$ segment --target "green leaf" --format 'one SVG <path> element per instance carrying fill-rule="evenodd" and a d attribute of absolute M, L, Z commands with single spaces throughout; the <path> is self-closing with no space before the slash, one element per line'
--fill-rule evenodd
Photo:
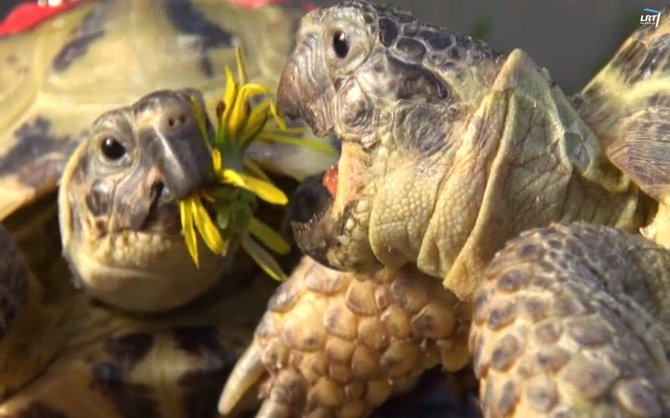
<path fill-rule="evenodd" d="M 248 229 L 251 234 L 259 239 L 261 243 L 273 251 L 280 254 L 285 255 L 290 252 L 290 246 L 280 235 L 267 225 L 253 216 L 250 221 Z"/>
<path fill-rule="evenodd" d="M 278 281 L 283 281 L 287 279 L 287 277 L 284 273 L 279 265 L 274 258 L 251 238 L 247 233 L 241 236 L 241 244 L 243 248 L 254 260 L 269 276 Z"/>

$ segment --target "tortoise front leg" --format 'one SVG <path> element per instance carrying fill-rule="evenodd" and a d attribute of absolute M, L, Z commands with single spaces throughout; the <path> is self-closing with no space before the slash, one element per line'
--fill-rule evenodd
<path fill-rule="evenodd" d="M 288 281 L 279 288 L 270 302 L 268 310 L 257 329 L 254 342 L 240 360 L 232 373 L 220 402 L 220 411 L 225 414 L 232 409 L 240 397 L 269 371 L 269 376 L 261 391 L 265 401 L 257 416 L 264 417 L 323 416 L 357 417 L 366 416 L 395 392 L 404 388 L 425 369 L 442 362 L 447 370 L 459 370 L 469 359 L 467 342 L 471 305 L 459 303 L 455 295 L 443 288 L 439 280 L 419 273 L 415 268 L 405 268 L 395 272 L 385 270 L 364 280 L 351 274 L 338 272 L 325 267 L 306 257 Z"/>
<path fill-rule="evenodd" d="M 481 401 L 486 417 L 516 416 L 643 417 L 669 416 L 670 410 L 670 253 L 647 240 L 612 228 L 582 224 L 558 226 L 528 232 L 512 242 L 495 258 L 487 273 L 487 279 L 476 298 L 470 345 L 473 351 L 475 371 L 480 380 Z"/>

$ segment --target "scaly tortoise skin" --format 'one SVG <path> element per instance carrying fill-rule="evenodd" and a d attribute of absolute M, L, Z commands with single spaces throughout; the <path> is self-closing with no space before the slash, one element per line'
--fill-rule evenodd
<path fill-rule="evenodd" d="M 439 363 L 450 373 L 471 362 L 480 384 L 480 403 L 486 417 L 588 417 L 603 416 L 658 417 L 670 415 L 670 254 L 666 249 L 667 153 L 670 51 L 670 20 L 638 29 L 582 93 L 571 101 L 521 49 L 500 55 L 481 42 L 419 21 L 403 11 L 362 1 L 352 1 L 310 12 L 301 22 L 297 45 L 283 73 L 278 92 L 279 112 L 304 119 L 317 134 L 335 134 L 343 142 L 341 159 L 325 180 L 332 191 L 334 176 L 338 176 L 334 196 L 317 185 L 304 192 L 319 197 L 311 214 L 302 209 L 293 224 L 298 243 L 309 257 L 272 298 L 251 345 L 236 366 L 220 400 L 219 411 L 228 412 L 247 388 L 263 380 L 261 417 L 318 416 L 363 417 L 428 366 Z M 656 213 L 652 224 L 637 235 Z"/>
<path fill-rule="evenodd" d="M 235 360 L 251 338 L 251 332 L 273 287 L 245 257 L 222 259 L 206 257 L 200 270 L 196 270 L 184 247 L 173 199 L 201 185 L 211 175 L 204 171 L 209 165 L 192 120 L 188 86 L 217 97 L 224 85 L 224 65 L 235 66 L 235 44 L 245 49 L 249 79 L 276 86 L 300 11 L 273 7 L 246 9 L 220 1 L 115 1 L 87 1 L 22 35 L 0 38 L 0 252 L 0 417 L 215 417 L 216 399 Z M 310 162 L 323 171 L 322 157 L 274 147 L 255 150 L 295 178 L 310 172 Z M 122 141 L 127 152 L 117 165 L 102 157 L 101 144 L 107 136 Z M 60 210 L 63 238 L 58 231 L 56 184 L 62 173 Z M 76 272 L 74 283 L 85 291 L 76 290 L 62 250 Z"/>

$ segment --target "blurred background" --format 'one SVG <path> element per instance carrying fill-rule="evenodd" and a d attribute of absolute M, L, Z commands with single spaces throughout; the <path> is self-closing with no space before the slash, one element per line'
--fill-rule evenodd
<path fill-rule="evenodd" d="M 643 8 L 648 7 L 660 9 L 665 2 L 660 0 L 434 0 L 383 0 L 382 2 L 409 10 L 422 19 L 448 28 L 457 32 L 469 34 L 485 40 L 498 50 L 507 51 L 517 47 L 524 49 L 539 63 L 549 69 L 553 77 L 568 93 L 577 90 L 606 62 L 626 36 L 639 25 L 639 18 Z M 0 15 L 4 16 L 19 0 L 0 0 Z M 335 1 L 313 0 L 318 5 L 331 4 Z"/>

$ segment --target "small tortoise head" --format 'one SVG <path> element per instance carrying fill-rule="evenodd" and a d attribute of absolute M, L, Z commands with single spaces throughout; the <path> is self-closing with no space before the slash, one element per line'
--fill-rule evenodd
<path fill-rule="evenodd" d="M 342 154 L 337 169 L 332 168 L 328 179 L 337 178 L 336 191 L 329 201 L 318 202 L 319 214 L 295 221 L 296 240 L 306 252 L 332 267 L 362 272 L 375 270 L 380 264 L 402 264 L 417 253 L 419 248 L 408 248 L 405 256 L 386 250 L 391 242 L 399 244 L 403 236 L 415 234 L 408 245 L 416 247 L 427 227 L 434 202 L 426 200 L 426 196 L 437 192 L 431 187 L 440 183 L 461 142 L 466 141 L 466 125 L 494 81 L 505 59 L 481 42 L 466 36 L 460 36 L 418 21 L 409 14 L 387 7 L 360 1 L 350 1 L 332 7 L 314 10 L 303 18 L 295 49 L 282 75 L 278 92 L 278 106 L 281 113 L 290 118 L 303 118 L 317 135 L 334 134 L 342 141 Z M 416 225 L 407 225 L 409 219 L 416 219 Z"/>
<path fill-rule="evenodd" d="M 59 195 L 60 224 L 64 251 L 78 282 L 95 297 L 113 306 L 135 311 L 162 311 L 184 304 L 210 287 L 219 278 L 224 266 L 224 259 L 202 250 L 205 256 L 198 270 L 188 255 L 181 232 L 177 200 L 214 182 L 210 153 L 194 118 L 192 98 L 202 102 L 200 94 L 190 90 L 156 92 L 142 98 L 132 106 L 108 112 L 97 119 L 69 161 L 61 181 Z"/>

